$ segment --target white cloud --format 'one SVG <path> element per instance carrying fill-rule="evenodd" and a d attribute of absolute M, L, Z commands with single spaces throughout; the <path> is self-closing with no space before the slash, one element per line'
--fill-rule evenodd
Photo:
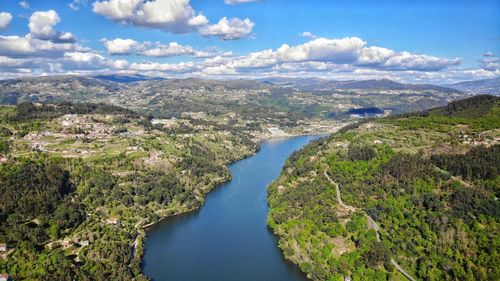
<path fill-rule="evenodd" d="M 15 57 L 32 57 L 36 56 L 49 57 L 55 57 L 60 56 L 67 51 L 82 50 L 86 49 L 78 45 L 71 43 L 56 43 L 51 41 L 34 38 L 29 34 L 23 37 L 19 36 L 0 36 L 0 55 Z"/>
<path fill-rule="evenodd" d="M 12 15 L 10 13 L 6 12 L 0 12 L 0 30 L 2 30 L 8 28 L 12 19 Z"/>
<path fill-rule="evenodd" d="M 252 31 L 255 24 L 248 19 L 242 20 L 238 18 L 227 19 L 226 17 L 222 18 L 217 24 L 209 25 L 208 19 L 202 14 L 195 11 L 190 5 L 189 0 L 151 0 L 147 1 L 141 0 L 102 0 L 93 3 L 93 11 L 115 22 L 150 28 L 159 29 L 168 32 L 179 34 L 193 32 L 198 32 L 205 36 L 215 36 L 225 40 L 233 40 L 247 37 Z"/>
<path fill-rule="evenodd" d="M 11 69 L 24 68 L 28 68 L 33 66 L 30 62 L 29 60 L 13 58 L 8 57 L 4 56 L 0 56 L 0 69 Z"/>
<path fill-rule="evenodd" d="M 68 6 L 71 9 L 75 11 L 77 11 L 79 10 L 81 6 L 85 6 L 89 3 L 88 2 L 87 0 L 73 0 L 73 2 L 69 3 Z"/>
<path fill-rule="evenodd" d="M 372 47 L 364 47 L 360 53 L 360 55 L 358 58 L 359 63 L 365 65 L 369 66 L 370 65 L 376 65 L 382 63 L 395 54 L 396 53 L 392 50 L 386 48 L 374 46 L 370 46 Z"/>
<path fill-rule="evenodd" d="M 206 25 L 208 22 L 207 18 L 201 14 L 196 13 L 193 8 L 189 5 L 189 0 L 155 0 L 151 1 L 135 0 L 106 0 L 104 1 L 98 1 L 93 3 L 93 11 L 104 16 L 112 21 L 150 28 L 155 28 L 174 33 L 186 33 L 196 30 L 198 27 Z"/>
<path fill-rule="evenodd" d="M 55 11 L 43 11 L 33 13 L 29 20 L 28 28 L 31 32 L 23 36 L 0 36 L 0 56 L 6 56 L 14 58 L 36 57 L 51 58 L 62 57 L 65 52 L 76 51 L 85 52 L 89 50 L 74 43 L 74 36 L 68 32 L 58 32 L 54 30 L 54 26 L 60 22 L 60 18 Z"/>
<path fill-rule="evenodd" d="M 204 60 L 188 60 L 177 63 L 161 63 L 157 61 L 145 61 L 130 63 L 126 60 L 113 60 L 106 55 L 81 46 L 71 41 L 73 34 L 56 31 L 55 26 L 60 20 L 56 13 L 46 12 L 35 12 L 30 19 L 30 33 L 23 36 L 0 36 L 0 77 L 15 77 L 26 75 L 73 73 L 74 74 L 89 73 L 138 72 L 148 75 L 161 75 L 169 77 L 202 77 L 215 78 L 226 77 L 250 78 L 272 76 L 297 77 L 318 77 L 341 80 L 358 79 L 380 79 L 385 78 L 403 82 L 426 83 L 444 83 L 500 76 L 498 57 L 492 53 L 486 54 L 480 61 L 482 68 L 476 69 L 458 69 L 454 67 L 460 63 L 460 59 L 451 59 L 388 49 L 380 46 L 371 46 L 359 37 L 335 38 L 314 38 L 303 44 L 291 45 L 284 44 L 276 49 L 269 49 L 236 56 L 227 54 L 215 49 L 198 50 L 194 47 L 173 42 L 168 43 L 154 42 L 141 42 L 131 39 L 103 39 L 102 42 L 110 55 L 134 55 L 159 58 L 174 56 L 203 57 Z M 225 31 L 209 35 L 223 38 L 230 28 Z"/>
<path fill-rule="evenodd" d="M 148 49 L 144 49 L 138 53 L 145 56 L 154 57 L 166 57 L 184 55 L 198 56 L 202 52 L 195 51 L 191 46 L 187 46 L 181 45 L 176 42 L 171 42 L 167 45 L 162 44 L 157 42 L 154 48 Z"/>
<path fill-rule="evenodd" d="M 72 69 L 87 70 L 107 68 L 114 69 L 124 69 L 128 64 L 128 62 L 124 60 L 118 60 L 116 61 L 108 59 L 103 56 L 99 54 L 88 52 L 66 52 L 61 62 L 64 66 L 65 69 Z"/>
<path fill-rule="evenodd" d="M 244 56 L 237 57 L 226 63 L 231 67 L 236 68 L 261 68 L 277 66 L 284 63 L 320 62 L 337 65 L 350 65 L 360 67 L 383 69 L 400 70 L 438 71 L 460 63 L 460 59 L 449 59 L 405 52 L 398 52 L 386 48 L 374 46 L 368 47 L 366 42 L 357 37 L 348 37 L 337 39 L 317 38 L 306 43 L 293 46 L 285 44 L 276 50 L 266 50 L 249 54 Z"/>
<path fill-rule="evenodd" d="M 54 10 L 34 12 L 29 19 L 28 25 L 30 32 L 23 36 L 0 36 L 0 65 L 1 73 L 0 77 L 17 77 L 21 75 L 30 75 L 44 73 L 70 73 L 74 71 L 93 71 L 112 70 L 116 71 L 128 68 L 128 62 L 125 60 L 112 60 L 88 48 L 86 48 L 74 43 L 74 36 L 68 32 L 58 32 L 54 28 L 61 20 Z"/>
<path fill-rule="evenodd" d="M 48 11 L 40 11 L 33 13 L 29 19 L 29 22 L 28 26 L 32 37 L 43 40 L 49 40 L 55 42 L 74 42 L 75 40 L 74 36 L 68 32 L 56 32 L 53 27 L 61 21 L 57 13 L 53 10 Z"/>
<path fill-rule="evenodd" d="M 163 72 L 186 73 L 194 71 L 198 67 L 192 62 L 183 62 L 175 64 L 162 63 L 150 62 L 141 62 L 139 63 L 132 63 L 129 68 L 130 70 L 141 71 L 156 71 Z"/>
<path fill-rule="evenodd" d="M 228 4 L 232 5 L 237 4 L 253 2 L 262 1 L 260 0 L 224 0 L 225 3 Z"/>
<path fill-rule="evenodd" d="M 237 75 L 238 73 L 237 71 L 224 65 L 219 65 L 221 66 L 208 67 L 204 68 L 199 71 L 199 74 L 203 75 L 212 76 L 222 76 L 233 75 Z"/>
<path fill-rule="evenodd" d="M 231 40 L 243 38 L 248 37 L 251 33 L 255 24 L 247 18 L 243 20 L 236 18 L 228 19 L 224 17 L 216 24 L 212 25 L 208 25 L 200 29 L 200 33 L 205 36 L 214 36 L 218 37 L 223 40 Z"/>
<path fill-rule="evenodd" d="M 216 49 L 210 49 L 202 51 L 196 50 L 191 46 L 187 45 L 182 45 L 176 42 L 171 42 L 167 44 L 163 44 L 159 42 L 153 43 L 148 41 L 140 43 L 132 39 L 125 39 L 117 38 L 112 40 L 108 40 L 104 39 L 102 40 L 109 54 L 114 55 L 128 55 L 132 54 L 150 57 L 163 57 L 182 56 L 182 55 L 201 58 L 213 57 L 219 55 L 230 55 L 230 53 L 223 53 Z"/>
<path fill-rule="evenodd" d="M 28 1 L 24 0 L 22 1 L 20 1 L 19 4 L 22 8 L 27 9 L 31 8 L 30 7 L 30 5 Z"/>
<path fill-rule="evenodd" d="M 396 70 L 406 70 L 429 71 L 438 71 L 451 66 L 460 64 L 460 59 L 449 59 L 436 57 L 420 54 L 412 54 L 408 52 L 401 52 L 389 57 L 383 62 L 379 66 L 380 68 L 384 68 Z"/>
<path fill-rule="evenodd" d="M 339 63 L 350 63 L 355 62 L 366 42 L 356 37 L 347 37 L 340 39 L 335 39 L 319 38 L 300 45 L 293 46 L 289 46 L 285 44 L 280 47 L 273 55 L 277 57 L 282 61 L 286 62 L 315 61 L 321 61 Z"/>
<path fill-rule="evenodd" d="M 303 32 L 302 34 L 302 38 L 303 37 L 311 39 L 315 39 L 319 37 L 310 32 Z"/>
<path fill-rule="evenodd" d="M 104 40 L 104 44 L 109 54 L 114 55 L 127 55 L 132 53 L 135 52 L 135 48 L 140 44 L 136 41 L 131 39 L 125 39 L 117 38 L 113 40 Z"/>

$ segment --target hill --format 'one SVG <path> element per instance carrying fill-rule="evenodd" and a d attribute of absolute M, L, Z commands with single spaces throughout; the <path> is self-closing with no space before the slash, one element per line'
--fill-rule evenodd
<path fill-rule="evenodd" d="M 497 280 L 500 275 L 497 240 L 500 227 L 500 203 L 496 200 L 500 195 L 500 98 L 492 96 L 478 96 L 450 103 L 446 106 L 422 112 L 369 120 L 344 128 L 339 132 L 313 143 L 291 156 L 278 179 L 269 187 L 268 198 L 270 209 L 268 224 L 280 238 L 279 245 L 286 258 L 297 264 L 312 280 L 334 280 L 349 277 L 353 280 L 476 280 Z"/>
<path fill-rule="evenodd" d="M 500 95 L 500 78 L 495 78 L 491 79 L 486 79 L 470 81 L 463 82 L 452 84 L 446 85 L 446 87 L 457 89 L 461 91 L 470 92 L 476 94 L 487 94 Z"/>
<path fill-rule="evenodd" d="M 253 128 L 254 135 L 259 136 L 267 133 L 269 127 L 279 127 L 289 134 L 317 133 L 330 130 L 339 126 L 338 122 L 351 122 L 353 117 L 350 112 L 372 108 L 378 108 L 384 114 L 390 114 L 423 110 L 437 106 L 444 105 L 450 101 L 465 97 L 464 93 L 434 86 L 401 84 L 386 80 L 353 81 L 341 82 L 310 78 L 299 79 L 279 78 L 271 78 L 258 81 L 241 79 L 233 80 L 214 80 L 194 78 L 161 80 L 153 77 L 137 76 L 102 75 L 93 77 L 71 76 L 58 76 L 15 79 L 0 81 L 0 104 L 16 104 L 24 102 L 45 103 L 63 102 L 90 103 L 105 103 L 123 107 L 157 118 L 181 118 L 197 116 L 206 121 L 211 118 L 220 123 L 230 117 Z"/>
<path fill-rule="evenodd" d="M 132 83 L 144 81 L 159 80 L 165 80 L 165 78 L 159 77 L 151 77 L 138 74 L 134 75 L 98 75 L 93 77 L 97 79 L 103 80 L 121 83 Z"/>
<path fill-rule="evenodd" d="M 152 120 L 128 109 L 104 104 L 73 103 L 35 104 L 24 102 L 16 106 L 0 106 L 0 209 L 0 244 L 7 244 L 8 251 L 0 252 L 0 272 L 6 272 L 16 280 L 145 280 L 141 267 L 145 234 L 143 227 L 166 217 L 196 209 L 204 203 L 204 195 L 217 185 L 229 179 L 230 175 L 226 165 L 254 153 L 258 145 L 251 141 L 249 136 L 233 126 L 222 126 L 208 122 L 203 123 L 185 120 Z"/>
<path fill-rule="evenodd" d="M 259 79 L 258 81 L 266 84 L 286 87 L 290 87 L 305 90 L 310 90 L 319 91 L 324 90 L 343 89 L 372 90 L 376 91 L 379 90 L 396 90 L 419 91 L 434 91 L 448 93 L 456 93 L 461 91 L 447 87 L 445 87 L 427 84 L 405 84 L 386 79 L 376 80 L 362 80 L 340 81 L 329 80 L 317 78 L 284 78 L 277 77 L 273 78 L 267 78 Z"/>
<path fill-rule="evenodd" d="M 382 79 L 380 80 L 373 80 L 355 81 L 331 82 L 332 87 L 339 89 L 357 89 L 380 90 L 401 90 L 424 91 L 435 91 L 447 93 L 455 93 L 459 91 L 454 89 L 434 85 L 426 84 L 405 84 L 386 79 Z"/>

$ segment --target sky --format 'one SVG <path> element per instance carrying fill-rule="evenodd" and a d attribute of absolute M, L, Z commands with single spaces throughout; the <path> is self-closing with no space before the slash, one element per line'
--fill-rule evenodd
<path fill-rule="evenodd" d="M 0 0 L 0 79 L 28 76 L 58 75 L 133 74 L 167 77 L 195 77 L 221 79 L 276 77 L 317 77 L 334 80 L 390 79 L 401 82 L 443 84 L 496 77 L 500 77 L 500 0 L 455 1 L 435 0 L 406 1 L 366 0 L 353 1 L 333 0 L 104 0 Z"/>

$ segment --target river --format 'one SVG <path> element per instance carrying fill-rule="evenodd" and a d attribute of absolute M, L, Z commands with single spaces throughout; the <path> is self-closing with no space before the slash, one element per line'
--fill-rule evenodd
<path fill-rule="evenodd" d="M 198 211 L 174 217 L 161 222 L 148 231 L 147 236 L 143 269 L 146 275 L 156 281 L 303 281 L 308 280 L 298 267 L 286 261 L 277 245 L 277 239 L 265 224 L 268 212 L 267 197 L 267 186 L 278 177 L 286 159 L 295 151 L 319 136 L 301 136 L 293 138 L 262 142 L 260 151 L 254 156 L 237 162 L 229 166 L 232 174 L 232 180 L 219 186 L 207 195 L 205 204 Z"/>

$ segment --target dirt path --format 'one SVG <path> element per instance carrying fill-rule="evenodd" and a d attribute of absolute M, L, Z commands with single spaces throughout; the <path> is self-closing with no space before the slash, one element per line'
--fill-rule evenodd
<path fill-rule="evenodd" d="M 341 196 L 339 185 L 332 180 L 329 176 L 325 170 L 324 174 L 326 178 L 330 181 L 330 183 L 334 185 L 336 189 L 337 200 L 339 205 L 342 207 L 351 211 L 354 212 L 356 211 L 356 208 L 352 206 L 349 206 L 343 203 Z"/>
<path fill-rule="evenodd" d="M 403 269 L 393 258 L 390 259 L 391 263 L 395 266 L 397 270 L 401 272 L 405 277 L 412 281 L 417 281 Z"/>
<path fill-rule="evenodd" d="M 338 184 L 331 179 L 326 171 L 325 170 L 324 174 L 331 184 L 335 186 L 336 190 L 338 204 L 342 207 L 354 212 L 356 209 L 355 207 L 344 204 L 341 198 L 341 194 L 340 189 Z M 379 232 L 380 228 L 379 224 L 375 221 L 372 217 L 365 213 L 368 223 L 368 228 L 370 229 L 374 229 L 376 233 L 377 241 L 379 242 L 381 241 Z M 407 278 L 412 281 L 417 281 L 409 274 L 408 274 L 392 257 L 390 261 L 395 267 L 395 268 Z"/>

